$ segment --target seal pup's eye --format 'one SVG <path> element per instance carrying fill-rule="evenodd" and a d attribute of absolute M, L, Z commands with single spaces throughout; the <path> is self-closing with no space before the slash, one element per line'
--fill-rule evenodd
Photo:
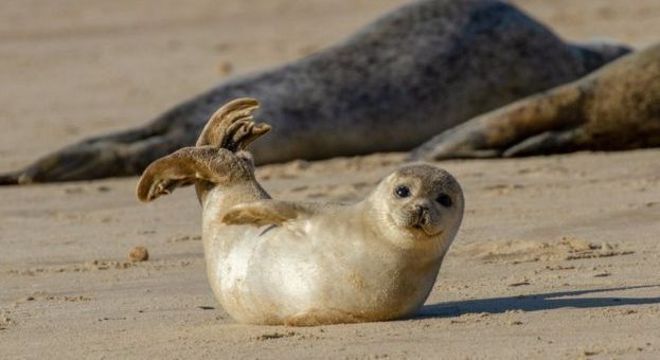
<path fill-rule="evenodd" d="M 401 185 L 400 185 L 395 188 L 395 195 L 400 198 L 405 198 L 410 196 L 411 194 L 410 190 L 407 186 Z"/>
<path fill-rule="evenodd" d="M 442 193 L 437 197 L 436 201 L 445 207 L 451 207 L 453 203 L 453 202 L 450 196 L 444 193 Z"/>

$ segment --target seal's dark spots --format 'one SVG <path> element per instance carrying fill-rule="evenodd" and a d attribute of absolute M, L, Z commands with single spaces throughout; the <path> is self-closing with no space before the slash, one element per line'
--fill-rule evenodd
<path fill-rule="evenodd" d="M 436 201 L 445 207 L 451 207 L 453 203 L 453 202 L 450 196 L 444 193 L 442 193 L 437 197 Z"/>
<path fill-rule="evenodd" d="M 410 190 L 407 186 L 401 185 L 400 185 L 395 188 L 395 195 L 400 198 L 406 198 L 410 196 L 411 194 Z"/>

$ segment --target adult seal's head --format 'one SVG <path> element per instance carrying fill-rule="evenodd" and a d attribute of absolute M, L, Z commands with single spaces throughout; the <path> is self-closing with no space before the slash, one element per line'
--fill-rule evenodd
<path fill-rule="evenodd" d="M 461 223 L 464 205 L 462 189 L 453 176 L 444 170 L 425 164 L 417 164 L 401 168 L 382 180 L 367 201 L 372 205 L 370 218 L 381 231 L 396 245 L 404 248 L 448 246 L 447 242 L 453 239 Z"/>

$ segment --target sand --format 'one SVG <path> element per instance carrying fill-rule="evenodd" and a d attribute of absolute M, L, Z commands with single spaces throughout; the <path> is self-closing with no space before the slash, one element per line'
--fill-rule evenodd
<path fill-rule="evenodd" d="M 418 318 L 393 322 L 301 328 L 249 326 L 234 323 L 214 300 L 205 276 L 200 237 L 200 212 L 192 190 L 186 189 L 147 205 L 138 203 L 134 194 L 135 178 L 0 189 L 0 359 L 259 358 L 549 358 L 660 358 L 660 149 L 610 153 L 587 153 L 513 160 L 448 161 L 440 163 L 463 183 L 467 204 L 465 222 L 446 260 L 430 298 Z M 27 0 L 0 4 L 0 124 L 0 172 L 21 166 L 39 155 L 88 135 L 139 125 L 174 104 L 226 78 L 294 59 L 327 46 L 402 1 L 260 0 L 131 1 Z M 553 26 L 564 38 L 580 41 L 603 37 L 627 42 L 639 47 L 651 44 L 660 32 L 660 3 L 656 0 L 616 1 L 518 0 L 527 11 Z M 265 166 L 258 170 L 258 176 L 272 194 L 293 199 L 350 200 L 366 195 L 379 178 L 396 167 L 403 154 L 377 154 L 371 156 Z M 149 250 L 149 261 L 130 262 L 128 252 L 138 245 Z"/>

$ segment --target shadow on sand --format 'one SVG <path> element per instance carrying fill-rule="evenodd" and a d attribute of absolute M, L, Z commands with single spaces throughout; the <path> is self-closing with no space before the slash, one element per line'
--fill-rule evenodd
<path fill-rule="evenodd" d="M 511 310 L 533 311 L 563 308 L 595 308 L 631 305 L 660 304 L 660 296 L 652 297 L 637 297 L 633 298 L 621 297 L 576 297 L 582 295 L 606 292 L 622 291 L 645 288 L 660 288 L 660 285 L 636 286 L 557 292 L 514 296 L 440 303 L 423 306 L 419 312 L 417 318 L 436 317 L 451 317 L 469 313 L 501 313 Z"/>

